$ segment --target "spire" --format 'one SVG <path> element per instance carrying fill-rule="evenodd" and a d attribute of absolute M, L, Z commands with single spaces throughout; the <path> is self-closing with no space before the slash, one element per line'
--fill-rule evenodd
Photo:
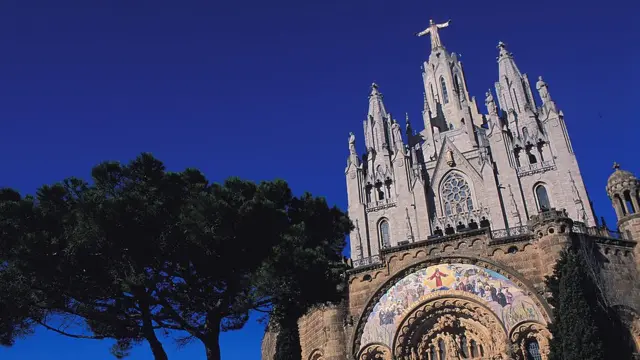
<path fill-rule="evenodd" d="M 508 51 L 505 43 L 500 41 L 497 47 L 499 51 L 499 55 L 497 59 L 499 68 L 499 80 L 496 84 L 496 91 L 501 109 L 506 111 L 513 110 L 517 113 L 522 113 L 529 109 L 535 109 L 533 97 L 527 76 L 522 74 L 516 64 L 512 53 Z"/>
<path fill-rule="evenodd" d="M 378 152 L 388 148 L 390 141 L 390 129 L 391 125 L 390 120 L 390 116 L 387 112 L 383 102 L 383 96 L 380 92 L 377 84 L 373 83 L 371 86 L 371 91 L 369 97 L 369 105 L 367 119 L 365 122 L 365 139 L 367 150 L 371 150 L 372 149 Z"/>
<path fill-rule="evenodd" d="M 368 116 L 376 118 L 387 118 L 387 113 L 385 107 L 383 103 L 383 97 L 379 90 L 378 84 L 374 83 L 371 86 L 371 91 L 369 97 L 369 103 Z"/>

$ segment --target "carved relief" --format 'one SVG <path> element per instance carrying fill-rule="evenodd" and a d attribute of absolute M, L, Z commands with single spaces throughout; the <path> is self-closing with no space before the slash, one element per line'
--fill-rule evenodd
<path fill-rule="evenodd" d="M 370 344 L 362 350 L 357 358 L 359 360 L 392 360 L 391 352 L 387 346 L 380 344 Z"/>
<path fill-rule="evenodd" d="M 435 297 L 415 309 L 407 315 L 398 330 L 393 345 L 393 353 L 397 359 L 410 358 L 414 353 L 417 359 L 427 359 L 436 355 L 436 359 L 443 357 L 447 359 L 470 358 L 490 358 L 507 353 L 507 338 L 504 328 L 494 313 L 488 308 L 472 299 L 462 292 L 452 292 L 441 297 Z"/>

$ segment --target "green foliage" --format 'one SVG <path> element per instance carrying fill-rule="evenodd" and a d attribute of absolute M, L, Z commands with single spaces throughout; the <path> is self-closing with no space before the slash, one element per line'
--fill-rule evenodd
<path fill-rule="evenodd" d="M 157 359 L 167 359 L 156 330 L 175 330 L 188 335 L 179 337 L 180 342 L 197 339 L 204 343 L 209 359 L 219 359 L 219 332 L 243 328 L 252 310 L 273 311 L 275 319 L 295 319 L 313 304 L 340 299 L 343 268 L 341 254 L 351 223 L 343 212 L 308 193 L 297 199 L 284 181 L 255 183 L 232 178 L 221 184 L 210 184 L 200 172 L 190 169 L 177 173 L 166 172 L 163 164 L 148 154 L 143 154 L 128 165 L 105 161 L 92 170 L 93 184 L 72 177 L 59 184 L 41 187 L 34 198 L 22 198 L 13 190 L 0 190 L 0 340 L 7 346 L 39 325 L 67 336 L 98 339 L 111 338 L 118 340 L 111 352 L 118 358 L 127 356 L 131 347 L 146 339 Z M 72 334 L 54 325 L 59 317 L 81 319 L 89 331 Z"/>
<path fill-rule="evenodd" d="M 283 322 L 278 327 L 279 331 L 276 340 L 276 347 L 275 360 L 300 360 L 301 358 L 302 350 L 300 344 L 300 340 L 297 322 L 291 319 L 289 321 Z"/>
<path fill-rule="evenodd" d="M 567 251 L 562 253 L 560 258 L 554 269 L 553 275 L 547 278 L 547 285 L 551 292 L 552 296 L 549 301 L 554 308 L 554 322 L 548 327 L 553 337 L 550 343 L 550 360 L 594 360 L 631 358 L 627 332 L 615 311 L 606 305 L 605 296 L 586 268 L 591 265 L 586 261 L 584 252 L 578 251 Z"/>

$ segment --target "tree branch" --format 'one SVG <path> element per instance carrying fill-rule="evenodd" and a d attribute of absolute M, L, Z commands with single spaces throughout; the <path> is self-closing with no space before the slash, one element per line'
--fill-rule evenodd
<path fill-rule="evenodd" d="M 53 327 L 46 324 L 45 322 L 41 321 L 37 321 L 38 324 L 44 327 L 48 330 L 53 331 L 64 336 L 77 339 L 89 339 L 100 340 L 108 338 L 105 336 L 101 336 L 95 335 L 91 336 L 87 335 L 83 335 L 71 334 Z"/>

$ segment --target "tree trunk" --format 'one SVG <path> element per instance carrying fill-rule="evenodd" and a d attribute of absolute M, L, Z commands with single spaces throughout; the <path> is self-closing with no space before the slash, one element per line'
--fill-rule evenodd
<path fill-rule="evenodd" d="M 206 351 L 207 360 L 221 360 L 220 347 L 219 340 L 221 320 L 218 317 L 209 315 L 206 321 L 206 332 L 205 336 L 202 340 L 204 344 Z"/>
<path fill-rule="evenodd" d="M 161 343 L 157 338 L 155 334 L 152 329 L 153 335 L 147 336 L 145 333 L 145 336 L 150 346 L 155 360 L 168 360 L 168 357 Z"/>
<path fill-rule="evenodd" d="M 153 323 L 151 317 L 151 313 L 146 296 L 144 292 L 140 301 L 140 306 L 142 317 L 142 331 L 145 338 L 148 342 L 150 346 L 155 360 L 168 360 L 168 357 L 161 343 L 155 333 L 153 327 Z"/>

